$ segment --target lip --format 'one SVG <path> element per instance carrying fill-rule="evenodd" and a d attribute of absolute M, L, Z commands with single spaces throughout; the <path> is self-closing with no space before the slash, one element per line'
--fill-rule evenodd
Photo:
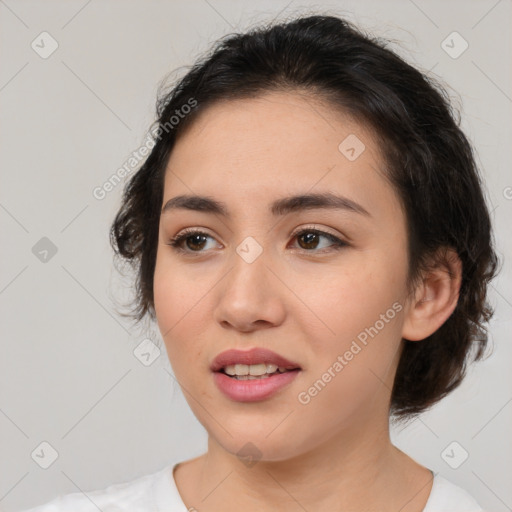
<path fill-rule="evenodd" d="M 218 389 L 226 396 L 230 399 L 239 402 L 253 402 L 262 401 L 268 399 L 288 385 L 297 377 L 301 370 L 297 369 L 279 374 L 273 375 L 267 378 L 250 380 L 237 380 L 228 376 L 222 372 L 213 372 L 213 379 Z"/>
<path fill-rule="evenodd" d="M 233 349 L 225 351 L 217 355 L 213 361 L 210 368 L 214 373 L 229 365 L 240 364 L 252 365 L 261 363 L 270 364 L 274 364 L 279 367 L 283 367 L 287 369 L 301 369 L 299 364 L 289 360 L 282 356 L 270 350 L 263 348 L 258 347 L 244 351 Z"/>
<path fill-rule="evenodd" d="M 268 349 L 256 347 L 252 349 L 244 351 L 233 349 L 222 352 L 216 356 L 210 367 L 213 373 L 213 378 L 216 386 L 223 394 L 232 400 L 242 402 L 254 402 L 268 399 L 295 379 L 301 370 L 300 365 Z M 291 371 L 276 374 L 266 378 L 250 380 L 238 380 L 230 377 L 219 370 L 229 365 L 240 364 L 252 365 L 261 363 L 273 364 Z"/>

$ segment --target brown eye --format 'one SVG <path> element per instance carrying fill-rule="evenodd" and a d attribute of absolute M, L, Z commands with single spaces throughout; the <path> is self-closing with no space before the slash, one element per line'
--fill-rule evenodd
<path fill-rule="evenodd" d="M 171 239 L 168 244 L 175 248 L 177 251 L 190 252 L 202 252 L 208 238 L 213 239 L 211 236 L 206 233 L 200 231 L 190 230 L 192 231 L 187 231 Z M 186 248 L 182 247 L 186 244 Z"/>
<path fill-rule="evenodd" d="M 315 229 L 304 229 L 299 231 L 295 236 L 301 248 L 308 252 L 312 252 L 318 249 L 319 244 L 321 239 L 323 238 L 327 239 L 332 242 L 331 247 L 334 246 L 335 250 L 349 245 L 347 243 L 334 236 L 329 233 Z M 320 248 L 324 249 L 325 247 Z"/>
<path fill-rule="evenodd" d="M 318 243 L 320 236 L 316 233 L 308 232 L 299 236 L 298 239 L 300 241 L 304 241 L 304 246 L 301 245 L 302 248 L 307 249 L 315 249 Z"/>
<path fill-rule="evenodd" d="M 316 229 L 303 229 L 295 234 L 293 238 L 296 239 L 300 249 L 306 252 L 325 252 L 331 250 L 338 250 L 349 245 L 349 244 L 329 233 Z M 188 230 L 171 239 L 167 244 L 173 247 L 176 251 L 190 254 L 206 252 L 205 248 L 208 239 L 214 240 L 214 238 L 204 232 L 196 230 Z M 321 247 L 323 238 L 331 242 L 331 243 Z"/>
<path fill-rule="evenodd" d="M 185 243 L 187 247 L 193 250 L 197 249 L 198 248 L 200 249 L 204 247 L 206 237 L 203 235 L 195 234 L 197 235 L 189 235 L 184 238 Z"/>

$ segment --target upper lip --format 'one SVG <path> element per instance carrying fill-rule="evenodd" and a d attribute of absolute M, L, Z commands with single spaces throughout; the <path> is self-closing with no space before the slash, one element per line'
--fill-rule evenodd
<path fill-rule="evenodd" d="M 245 351 L 234 349 L 227 350 L 217 355 L 213 361 L 210 368 L 215 372 L 220 370 L 230 365 L 239 364 L 251 365 L 261 363 L 270 364 L 274 364 L 279 367 L 283 367 L 287 369 L 300 369 L 300 365 L 291 361 L 280 355 L 268 349 L 256 347 Z"/>

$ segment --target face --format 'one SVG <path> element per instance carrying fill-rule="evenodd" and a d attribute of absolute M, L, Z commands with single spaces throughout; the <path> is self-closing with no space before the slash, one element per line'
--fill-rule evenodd
<path fill-rule="evenodd" d="M 322 444 L 366 429 L 387 427 L 389 399 L 399 353 L 406 297 L 407 253 L 406 223 L 397 195 L 382 174 L 384 166 L 377 144 L 364 126 L 307 97 L 289 93 L 268 93 L 257 98 L 217 103 L 204 111 L 177 142 L 166 168 L 163 205 L 179 195 L 205 196 L 223 204 L 228 214 L 181 207 L 164 209 L 161 215 L 154 282 L 155 315 L 176 377 L 193 412 L 215 441 L 233 455 L 250 441 L 257 447 L 263 460 L 284 460 L 312 450 Z M 235 400 L 220 390 L 210 367 L 217 354 L 229 349 L 248 350 L 257 347 L 268 349 L 300 365 L 300 371 L 273 395 L 257 401 Z M 271 209 L 275 202 L 293 196 L 327 193 L 344 198 L 336 208 L 295 201 L 290 208 Z M 169 242 L 186 233 L 177 247 Z"/>

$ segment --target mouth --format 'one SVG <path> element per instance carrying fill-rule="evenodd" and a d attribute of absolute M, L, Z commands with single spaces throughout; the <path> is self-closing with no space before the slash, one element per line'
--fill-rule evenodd
<path fill-rule="evenodd" d="M 301 370 L 299 367 L 293 368 L 280 367 L 275 364 L 269 363 L 261 363 L 252 365 L 240 364 L 228 365 L 225 367 L 220 369 L 219 372 L 224 374 L 233 379 L 240 380 L 250 380 L 267 379 L 273 376 L 288 372 Z"/>
<path fill-rule="evenodd" d="M 249 377 L 264 378 L 265 375 L 269 376 L 277 372 L 294 371 L 292 370 L 302 369 L 299 364 L 292 361 L 279 354 L 267 349 L 258 347 L 245 351 L 234 349 L 227 350 L 217 355 L 210 366 L 211 371 L 216 372 L 220 371 L 232 377 Z"/>
<path fill-rule="evenodd" d="M 248 351 L 230 350 L 221 353 L 214 360 L 210 368 L 214 375 L 214 381 L 220 391 L 232 400 L 242 402 L 250 402 L 261 401 L 269 398 L 292 382 L 302 370 L 300 365 L 289 360 L 284 357 L 269 350 L 261 348 L 255 348 Z"/>

